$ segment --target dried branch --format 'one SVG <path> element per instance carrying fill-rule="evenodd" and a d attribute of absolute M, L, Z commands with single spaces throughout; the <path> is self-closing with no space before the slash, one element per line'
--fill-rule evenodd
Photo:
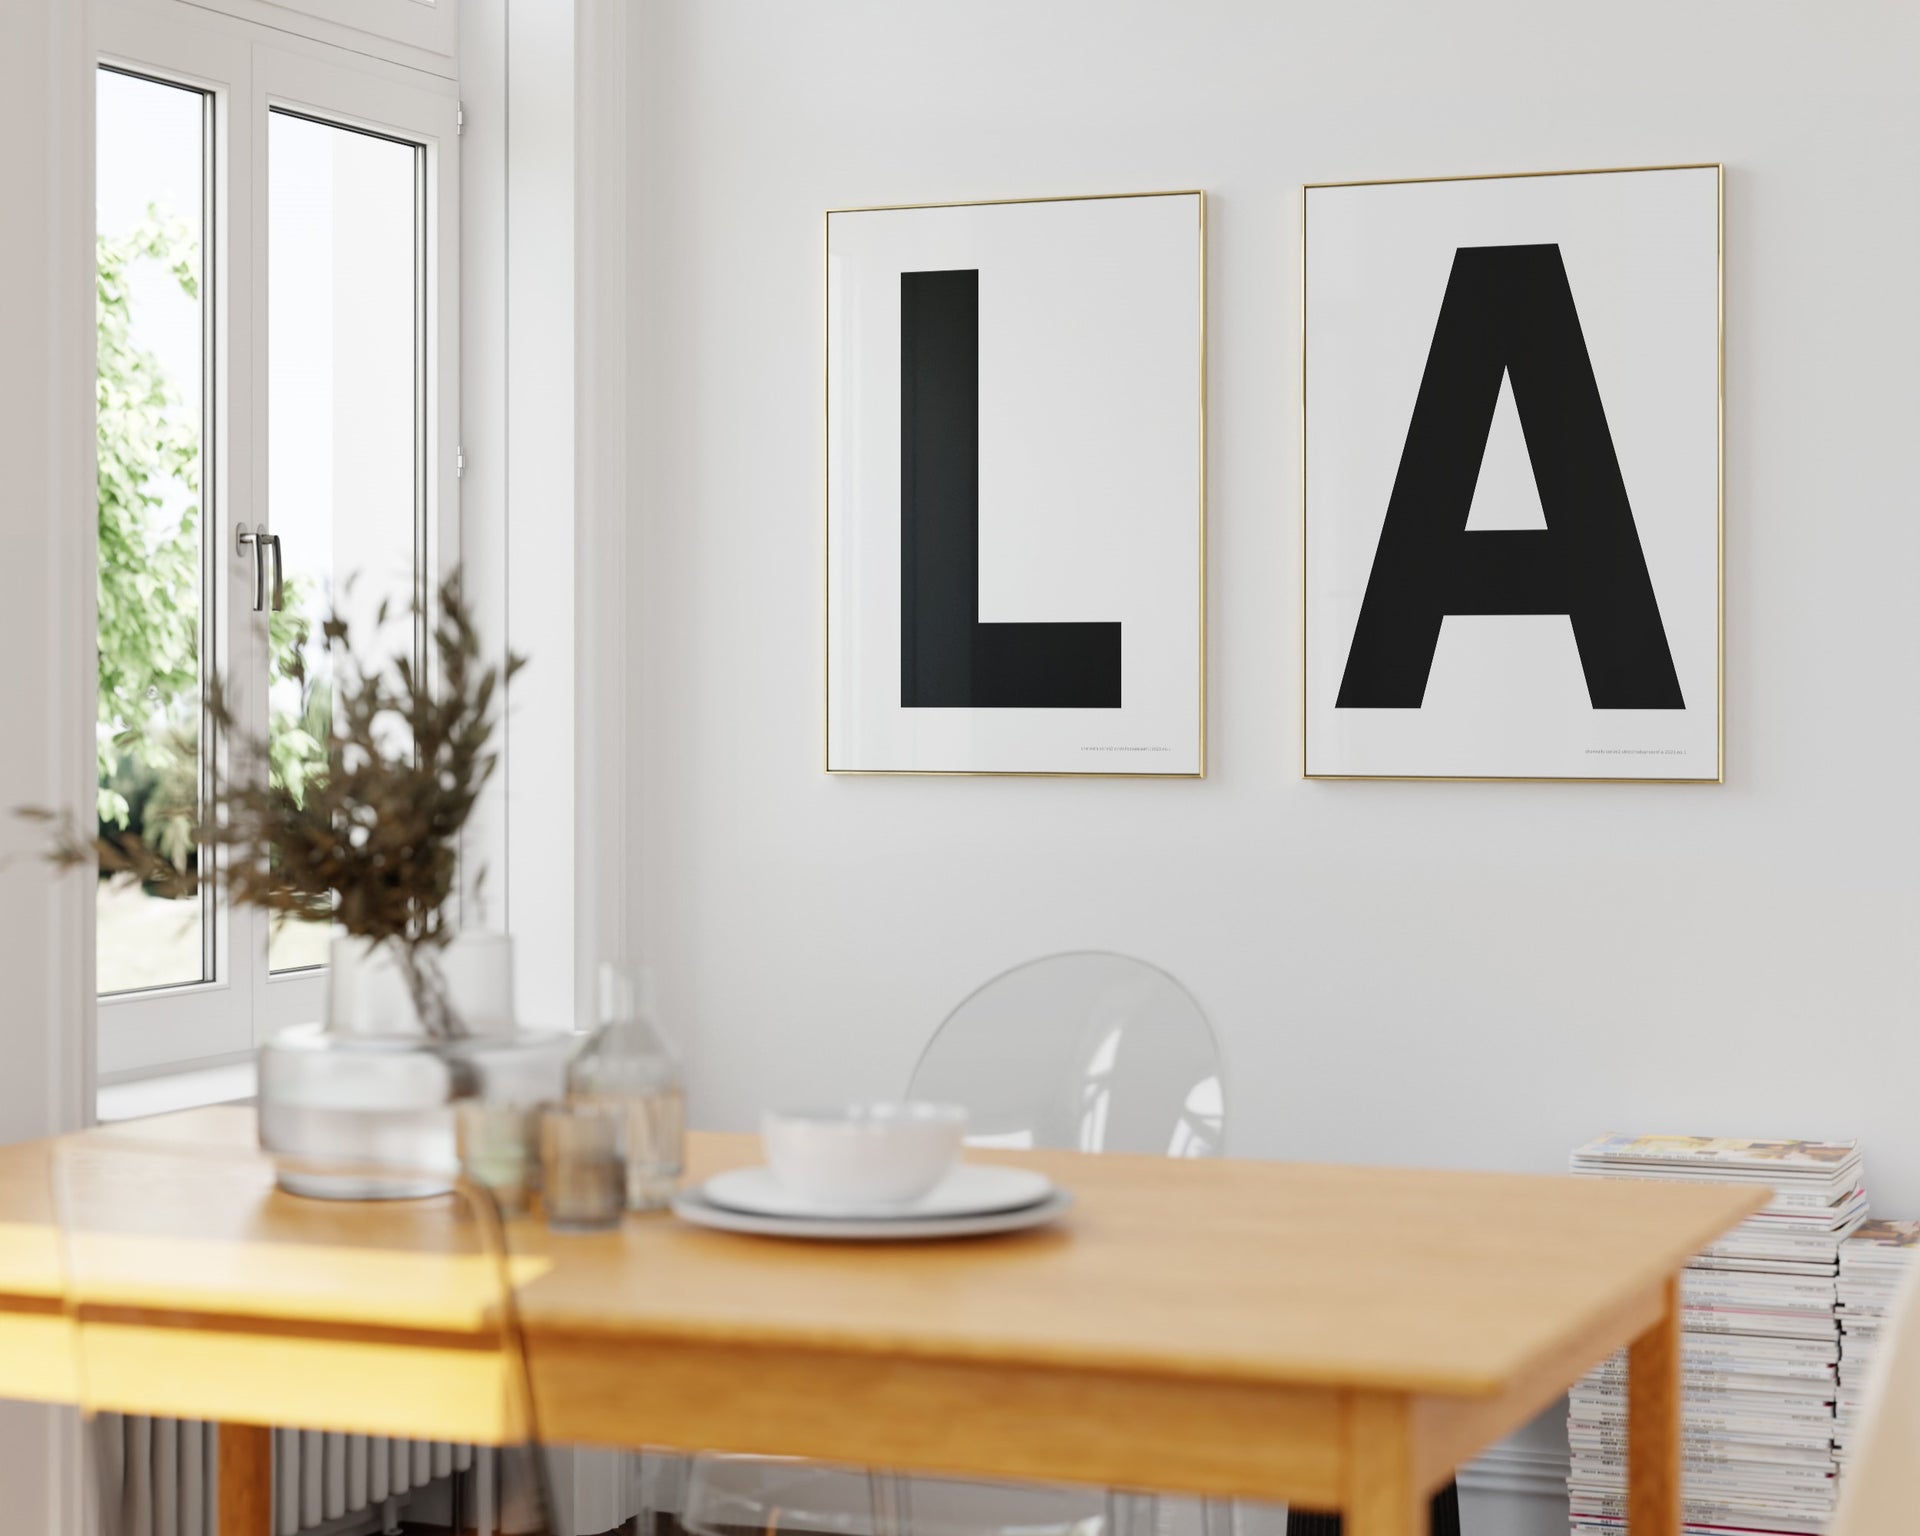
<path fill-rule="evenodd" d="M 492 746 L 497 693 L 525 662 L 510 654 L 503 667 L 482 663 L 479 637 L 456 572 L 441 589 L 432 627 L 432 683 L 404 650 L 369 672 L 354 652 L 348 622 L 335 615 L 320 627 L 336 670 L 328 771 L 308 778 L 299 793 L 271 781 L 267 740 L 244 730 L 225 686 L 216 678 L 207 689 L 205 711 L 228 744 L 228 763 L 215 769 L 208 811 L 180 808 L 197 823 L 198 868 L 177 866 L 134 836 L 83 836 L 73 822 L 37 807 L 15 814 L 56 825 L 46 859 L 60 869 L 92 864 L 107 873 L 128 875 L 166 896 L 193 896 L 205 881 L 223 889 L 231 901 L 286 917 L 333 922 L 395 956 L 425 1028 L 442 1037 L 465 1033 L 448 1006 L 436 954 L 454 937 L 449 910 L 459 879 L 458 840 L 499 760 Z M 296 676 L 307 668 L 302 644 Z"/>

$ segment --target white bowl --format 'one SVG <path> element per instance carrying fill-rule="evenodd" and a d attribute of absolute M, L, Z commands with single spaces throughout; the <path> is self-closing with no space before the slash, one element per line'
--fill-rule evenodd
<path fill-rule="evenodd" d="M 834 1109 L 769 1112 L 762 1119 L 762 1140 L 768 1164 L 778 1183 L 804 1198 L 839 1206 L 886 1205 L 912 1201 L 935 1187 L 957 1164 L 968 1118 L 963 1107 L 921 1102 L 851 1104 Z"/>

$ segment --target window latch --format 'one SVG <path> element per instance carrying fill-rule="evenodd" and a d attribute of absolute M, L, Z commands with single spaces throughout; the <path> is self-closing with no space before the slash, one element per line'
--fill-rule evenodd
<path fill-rule="evenodd" d="M 236 525 L 237 554 L 245 555 L 248 545 L 252 546 L 254 569 L 254 588 L 252 612 L 267 612 L 267 562 L 270 554 L 272 570 L 272 612 L 282 611 L 284 606 L 284 587 L 281 542 L 277 534 L 268 534 L 263 524 L 250 530 L 243 523 Z"/>

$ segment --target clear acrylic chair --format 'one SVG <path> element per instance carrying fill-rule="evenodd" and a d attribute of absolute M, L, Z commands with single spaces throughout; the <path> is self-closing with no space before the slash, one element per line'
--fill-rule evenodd
<path fill-rule="evenodd" d="M 61 1139 L 52 1149 L 50 1180 L 78 1401 L 86 1427 L 88 1536 L 200 1536 L 220 1528 L 221 1506 L 261 1534 L 298 1530 L 354 1512 L 391 1519 L 405 1492 L 455 1529 L 483 1536 L 555 1536 L 551 1507 L 498 1210 L 483 1190 L 447 1170 L 410 1170 L 445 1192 L 421 1198 L 381 1201 L 311 1201 L 276 1188 L 276 1161 L 249 1145 L 188 1140 L 163 1121 Z M 333 1159 L 315 1173 L 404 1173 L 388 1162 L 355 1170 Z M 290 1477 L 286 1452 L 301 1446 L 302 1476 Z"/>
<path fill-rule="evenodd" d="M 1227 1117 L 1221 1063 L 1213 1032 L 1197 1002 L 1171 975 L 1140 960 L 1114 953 L 1091 951 L 1053 955 L 1017 966 L 980 987 L 951 1012 L 928 1043 L 910 1080 L 908 1097 L 965 1105 L 969 1112 L 968 1144 L 984 1147 L 1056 1149 L 1186 1157 L 1218 1156 Z"/>
<path fill-rule="evenodd" d="M 969 1145 L 1200 1157 L 1220 1154 L 1227 1119 L 1218 1043 L 1197 1001 L 1168 973 L 1127 955 L 1090 951 L 1054 955 L 1016 966 L 974 991 L 949 1014 L 926 1046 L 907 1088 L 909 1098 L 965 1105 L 969 1112 Z M 705 1454 L 692 1459 L 683 1505 L 683 1523 L 701 1536 L 798 1531 L 827 1536 L 1154 1536 L 1161 1523 L 1162 1503 L 1151 1495 L 938 1478 L 876 1469 L 843 1468 L 797 1459 Z M 1209 1502 L 1202 1511 L 1206 1536 L 1228 1536 L 1232 1507 Z"/>

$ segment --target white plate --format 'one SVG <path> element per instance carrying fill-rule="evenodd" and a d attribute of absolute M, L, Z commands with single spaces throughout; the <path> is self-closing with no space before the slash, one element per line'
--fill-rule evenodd
<path fill-rule="evenodd" d="M 982 1215 L 1032 1206 L 1045 1199 L 1055 1187 L 1044 1175 L 1025 1169 L 988 1164 L 960 1164 L 934 1188 L 913 1201 L 880 1205 L 832 1204 L 811 1199 L 782 1185 L 765 1166 L 733 1170 L 712 1177 L 701 1188 L 702 1196 L 712 1205 L 746 1214 L 806 1219 L 917 1220 Z"/>
<path fill-rule="evenodd" d="M 1039 1226 L 1055 1220 L 1072 1205 L 1072 1196 L 1056 1187 L 1051 1194 L 1035 1205 L 984 1214 L 915 1219 L 872 1220 L 754 1215 L 714 1205 L 700 1189 L 685 1191 L 672 1201 L 672 1212 L 691 1224 L 729 1232 L 776 1237 L 844 1241 L 909 1241 L 967 1237 L 1012 1232 Z"/>

